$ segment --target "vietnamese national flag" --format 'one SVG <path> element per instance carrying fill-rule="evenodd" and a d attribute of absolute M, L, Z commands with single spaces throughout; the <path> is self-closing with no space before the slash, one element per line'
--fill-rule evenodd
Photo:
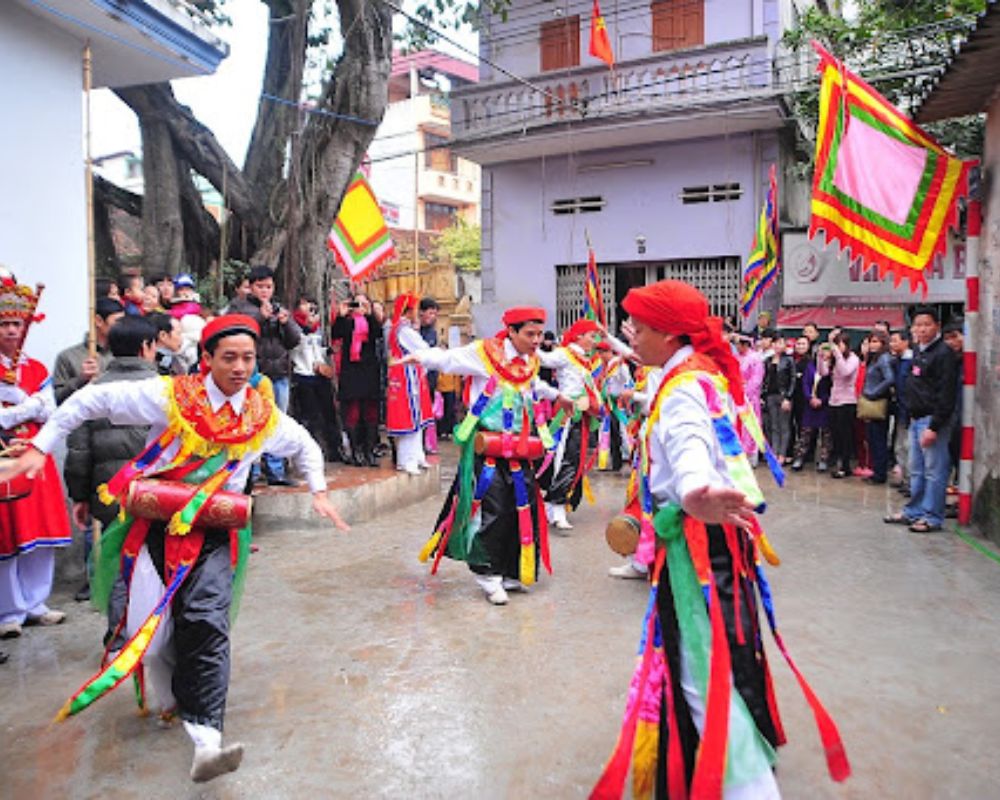
<path fill-rule="evenodd" d="M 602 60 L 610 67 L 614 67 L 614 57 L 605 22 L 599 7 L 598 0 L 593 0 L 593 5 L 590 36 L 589 53 L 593 56 Z"/>

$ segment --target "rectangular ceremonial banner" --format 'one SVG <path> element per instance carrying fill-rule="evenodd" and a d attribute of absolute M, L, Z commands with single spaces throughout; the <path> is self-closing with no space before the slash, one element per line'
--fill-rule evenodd
<path fill-rule="evenodd" d="M 740 301 L 741 316 L 748 317 L 764 292 L 774 281 L 780 269 L 780 255 L 776 173 L 775 165 L 771 164 L 769 175 L 769 186 L 754 237 L 753 246 L 743 276 L 743 291 Z"/>
<path fill-rule="evenodd" d="M 395 255 L 396 251 L 378 203 L 364 175 L 358 171 L 346 193 L 327 240 L 328 247 L 333 251 L 337 262 L 352 281 L 359 282 L 368 277 L 388 259 Z"/>
<path fill-rule="evenodd" d="M 594 250 L 589 246 L 588 251 L 588 260 L 585 277 L 583 312 L 583 317 L 598 322 L 603 326 L 607 326 L 607 321 Z"/>
<path fill-rule="evenodd" d="M 926 270 L 945 250 L 947 228 L 957 225 L 957 198 L 968 193 L 968 174 L 973 162 L 964 162 L 950 155 L 936 142 L 816 42 L 812 43 L 818 54 L 821 77 L 820 102 L 809 236 L 825 231 L 826 242 L 837 242 L 840 248 L 849 250 L 852 259 L 861 258 L 866 268 L 876 265 L 880 279 L 891 273 L 896 287 L 906 278 L 912 291 L 927 291 Z"/>

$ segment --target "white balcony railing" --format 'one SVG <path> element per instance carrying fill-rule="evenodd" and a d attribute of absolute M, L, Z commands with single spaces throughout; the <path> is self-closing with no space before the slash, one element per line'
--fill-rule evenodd
<path fill-rule="evenodd" d="M 671 113 L 775 95 L 774 78 L 766 36 L 757 38 L 659 54 L 618 64 L 613 72 L 603 65 L 575 68 L 529 79 L 530 86 L 511 81 L 478 84 L 455 91 L 451 96 L 452 132 L 456 142 L 496 136 L 554 124 L 616 116 L 630 112 Z"/>

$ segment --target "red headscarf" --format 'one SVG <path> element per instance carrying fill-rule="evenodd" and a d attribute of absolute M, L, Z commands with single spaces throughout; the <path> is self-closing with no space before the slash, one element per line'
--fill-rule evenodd
<path fill-rule="evenodd" d="M 730 391 L 737 404 L 741 406 L 745 403 L 745 396 L 738 363 L 727 340 L 723 337 L 723 321 L 718 317 L 710 316 L 708 302 L 704 295 L 694 287 L 682 281 L 664 280 L 644 287 L 631 289 L 622 303 L 624 309 L 632 318 L 659 331 L 677 336 L 687 335 L 696 351 L 710 357 L 720 369 L 729 383 Z"/>
<path fill-rule="evenodd" d="M 564 347 L 574 342 L 580 337 L 588 333 L 597 332 L 601 329 L 596 322 L 587 318 L 582 318 L 578 320 L 563 333 L 561 343 Z"/>
<path fill-rule="evenodd" d="M 544 323 L 546 319 L 546 313 L 544 308 L 538 307 L 513 307 L 508 309 L 503 313 L 501 321 L 505 328 L 496 334 L 496 338 L 502 339 L 507 336 L 507 326 L 534 321 Z"/>
<path fill-rule="evenodd" d="M 420 299 L 416 294 L 410 293 L 405 293 L 396 297 L 392 319 L 392 324 L 396 324 L 401 318 L 405 314 L 411 309 L 419 307 Z"/>
<path fill-rule="evenodd" d="M 227 314 L 213 319 L 204 326 L 201 333 L 200 342 L 203 348 L 210 340 L 226 335 L 246 334 L 252 336 L 255 340 L 260 338 L 260 328 L 256 320 L 245 314 Z"/>

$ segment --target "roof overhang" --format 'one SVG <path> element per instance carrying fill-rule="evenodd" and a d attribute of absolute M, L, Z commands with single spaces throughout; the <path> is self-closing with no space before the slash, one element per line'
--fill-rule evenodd
<path fill-rule="evenodd" d="M 985 110 L 1000 87 L 1000 3 L 990 0 L 986 9 L 978 19 L 976 25 L 923 98 L 914 116 L 916 121 L 922 123 L 979 113 Z"/>
<path fill-rule="evenodd" d="M 19 5 L 80 41 L 82 47 L 87 40 L 91 44 L 94 86 L 111 88 L 157 82 L 212 73 L 229 53 L 229 46 L 211 31 L 207 21 L 186 3 L 163 0 L 15 0 Z"/>

